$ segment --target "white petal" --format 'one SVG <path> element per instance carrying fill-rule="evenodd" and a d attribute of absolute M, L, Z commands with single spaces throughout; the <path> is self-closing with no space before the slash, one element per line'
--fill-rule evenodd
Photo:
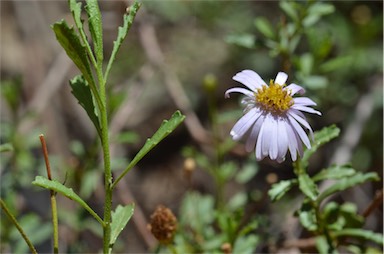
<path fill-rule="evenodd" d="M 280 85 L 284 85 L 287 80 L 288 76 L 287 74 L 283 72 L 279 72 L 276 77 L 275 81 L 274 81 L 275 83 Z"/>
<path fill-rule="evenodd" d="M 286 128 L 286 124 L 284 120 L 284 118 L 279 118 L 277 124 L 278 122 L 278 162 L 285 161 L 284 160 L 284 159 L 288 149 L 288 142 L 289 142 Z M 280 161 L 279 161 L 279 157 L 282 160 Z"/>
<path fill-rule="evenodd" d="M 256 143 L 261 127 L 264 120 L 264 116 L 261 115 L 256 121 L 252 128 L 252 129 L 248 138 L 247 139 L 245 147 L 246 151 L 248 152 L 252 151 L 255 147 Z"/>
<path fill-rule="evenodd" d="M 296 112 L 301 113 L 300 111 L 294 110 L 292 110 L 292 109 L 288 111 L 288 114 L 291 116 L 297 121 L 301 124 L 306 128 L 309 130 L 312 140 L 314 140 L 313 131 L 308 122 L 297 114 L 296 113 Z"/>
<path fill-rule="evenodd" d="M 244 70 L 241 72 L 249 76 L 252 80 L 253 81 L 255 82 L 256 86 L 256 88 L 260 88 L 264 85 L 266 85 L 265 81 L 261 78 L 259 74 L 258 74 L 252 70 Z"/>
<path fill-rule="evenodd" d="M 254 91 L 258 88 L 261 88 L 262 85 L 265 84 L 265 83 L 257 73 L 251 70 L 243 70 L 243 71 L 236 74 L 233 78 L 234 80 L 239 82 L 243 84 L 249 88 Z"/>
<path fill-rule="evenodd" d="M 251 91 L 247 89 L 243 88 L 235 87 L 236 88 L 231 88 L 226 91 L 225 94 L 225 98 L 229 98 L 229 94 L 233 92 L 236 92 L 244 94 L 251 97 L 252 96 L 254 96 L 254 93 Z"/>
<path fill-rule="evenodd" d="M 289 90 L 291 91 L 290 95 L 292 96 L 297 93 L 302 94 L 306 93 L 305 92 L 305 89 L 302 87 L 296 84 L 293 83 L 289 85 L 284 88 L 285 90 Z"/>
<path fill-rule="evenodd" d="M 265 121 L 264 121 L 263 121 L 261 126 L 257 140 L 255 152 L 256 156 L 256 159 L 260 161 L 261 160 L 266 156 L 263 155 L 262 148 L 262 141 L 264 134 L 265 125 Z M 265 118 L 263 119 L 265 120 Z"/>
<path fill-rule="evenodd" d="M 268 155 L 269 153 L 269 148 L 271 145 L 271 141 L 273 133 L 272 134 L 272 129 L 273 119 L 271 115 L 267 115 L 265 118 L 264 125 L 262 141 L 261 146 L 262 144 L 262 154 L 264 157 Z"/>
<path fill-rule="evenodd" d="M 301 142 L 298 138 L 297 140 L 297 136 L 293 130 L 291 125 L 287 122 L 285 122 L 285 125 L 289 142 L 288 143 L 288 147 L 291 155 L 292 161 L 296 161 L 297 157 L 298 143 Z"/>
<path fill-rule="evenodd" d="M 294 100 L 294 104 L 296 104 L 304 106 L 316 106 L 317 104 L 312 100 L 306 97 L 298 97 L 293 99 Z"/>
<path fill-rule="evenodd" d="M 278 136 L 278 124 L 276 118 L 272 117 L 271 118 L 271 123 L 270 127 L 271 131 L 271 135 L 269 138 L 270 142 L 269 151 L 269 155 L 272 160 L 276 160 L 278 155 L 278 141 L 279 143 Z"/>
<path fill-rule="evenodd" d="M 302 111 L 315 114 L 320 115 L 321 115 L 321 112 L 318 111 L 313 109 L 313 108 L 308 107 L 300 105 L 295 105 L 295 104 L 290 107 L 301 111 Z"/>
<path fill-rule="evenodd" d="M 294 132 L 298 134 L 300 138 L 306 146 L 308 148 L 312 147 L 311 146 L 309 139 L 307 135 L 303 129 L 297 122 L 296 120 L 289 115 L 288 116 L 289 121 L 292 126 L 294 130 Z"/>
<path fill-rule="evenodd" d="M 261 112 L 255 108 L 253 108 L 242 117 L 238 120 L 238 121 L 234 126 L 230 132 L 230 134 L 234 140 L 239 140 L 249 129 L 255 122 L 258 117 L 260 116 Z"/>

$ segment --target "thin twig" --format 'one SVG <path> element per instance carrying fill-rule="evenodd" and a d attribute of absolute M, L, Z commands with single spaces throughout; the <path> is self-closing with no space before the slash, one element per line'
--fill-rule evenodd
<path fill-rule="evenodd" d="M 12 222 L 16 227 L 27 244 L 29 248 L 32 253 L 37 254 L 37 252 L 35 248 L 29 239 L 20 225 L 17 221 L 13 214 L 10 211 L 3 200 L 4 199 L 0 199 L 1 207 L 7 215 Z"/>
<path fill-rule="evenodd" d="M 383 188 L 376 193 L 376 194 L 373 200 L 363 213 L 363 217 L 368 217 L 379 205 L 383 203 Z"/>
<path fill-rule="evenodd" d="M 57 205 L 56 201 L 55 192 L 52 190 L 50 190 L 50 195 L 52 211 L 53 234 L 54 239 L 53 243 L 53 247 L 54 251 L 55 254 L 59 252 L 58 229 Z M 43 134 L 40 134 L 39 136 L 41 143 L 44 157 L 46 166 L 47 174 L 49 180 L 52 180 L 51 170 L 49 161 L 48 156 L 48 151 L 45 140 Z"/>

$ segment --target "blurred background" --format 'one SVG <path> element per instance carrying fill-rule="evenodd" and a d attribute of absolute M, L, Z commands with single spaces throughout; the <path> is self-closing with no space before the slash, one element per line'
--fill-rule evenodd
<path fill-rule="evenodd" d="M 340 136 L 317 152 L 311 160 L 309 173 L 313 174 L 334 163 L 350 163 L 358 171 L 378 173 L 382 177 L 383 159 L 383 1 L 352 1 L 330 2 L 323 9 L 314 7 L 316 2 L 298 2 L 290 5 L 284 2 L 242 1 L 142 1 L 142 6 L 113 66 L 108 86 L 112 165 L 114 174 L 118 175 L 160 125 L 163 119 L 168 119 L 178 108 L 187 116 L 186 121 L 148 155 L 129 173 L 116 190 L 114 198 L 115 204 L 136 203 L 135 214 L 120 238 L 115 252 L 152 252 L 156 242 L 146 227 L 150 215 L 158 204 L 165 204 L 178 216 L 185 202 L 186 192 L 192 192 L 215 196 L 220 186 L 224 204 L 237 193 L 246 193 L 246 199 L 238 202 L 244 207 L 246 216 L 259 215 L 257 252 L 272 252 L 271 245 L 280 248 L 279 241 L 303 235 L 292 215 L 297 206 L 298 198 L 294 192 L 287 198 L 273 205 L 266 192 L 275 181 L 294 177 L 290 160 L 280 164 L 267 160 L 256 162 L 254 154 L 245 153 L 243 142 L 235 143 L 230 140 L 229 131 L 242 114 L 239 95 L 224 100 L 224 93 L 228 88 L 240 85 L 231 79 L 238 72 L 245 69 L 255 70 L 265 80 L 274 79 L 278 70 L 289 73 L 288 83 L 294 82 L 306 88 L 306 95 L 316 101 L 323 116 L 307 116 L 314 131 L 335 123 L 341 130 Z M 50 202 L 48 192 L 31 184 L 36 175 L 46 175 L 38 134 L 44 133 L 47 142 L 53 177 L 79 193 L 98 213 L 102 214 L 103 196 L 102 158 L 96 132 L 84 111 L 72 95 L 68 80 L 79 73 L 56 40 L 50 25 L 64 18 L 70 24 L 74 24 L 66 1 L 1 1 L 1 57 L 0 144 L 10 144 L 1 154 L 0 168 L 1 178 L 1 196 L 24 226 L 40 252 L 51 252 Z M 101 248 L 100 229 L 94 220 L 75 203 L 58 195 L 60 234 L 60 247 L 63 252 L 98 252 Z M 100 1 L 104 32 L 104 58 L 108 60 L 123 14 L 131 3 L 122 1 Z M 382 185 L 381 181 L 376 183 L 368 183 L 336 196 L 335 201 L 347 201 L 355 203 L 359 213 L 364 211 Z M 27 247 L 13 226 L 2 213 L 1 222 L 1 252 L 26 253 Z M 250 175 L 246 182 L 232 180 L 221 183 L 215 182 L 208 161 L 215 161 L 219 149 L 220 163 L 230 165 L 229 174 L 248 167 Z M 376 232 L 383 232 L 382 206 L 368 218 L 365 227 Z"/>

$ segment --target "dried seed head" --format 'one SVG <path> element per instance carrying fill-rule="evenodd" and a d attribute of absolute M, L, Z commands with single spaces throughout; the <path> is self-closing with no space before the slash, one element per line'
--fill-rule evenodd
<path fill-rule="evenodd" d="M 150 219 L 150 223 L 148 227 L 151 232 L 160 243 L 167 244 L 171 243 L 173 239 L 175 232 L 177 228 L 177 219 L 169 208 L 164 207 L 166 206 L 159 205 L 151 216 Z"/>

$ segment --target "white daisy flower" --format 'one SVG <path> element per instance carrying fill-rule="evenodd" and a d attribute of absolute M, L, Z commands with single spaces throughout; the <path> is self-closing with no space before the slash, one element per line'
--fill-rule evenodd
<path fill-rule="evenodd" d="M 238 92 L 247 96 L 241 101 L 245 107 L 244 114 L 229 132 L 234 140 L 240 140 L 243 136 L 248 136 L 245 147 L 248 152 L 255 148 L 255 152 L 257 160 L 261 160 L 268 156 L 279 163 L 284 161 L 286 155 L 289 149 L 293 161 L 297 160 L 297 152 L 301 158 L 303 154 L 303 149 L 302 142 L 309 149 L 311 146 L 310 141 L 303 127 L 308 130 L 313 139 L 313 132 L 304 115 L 302 112 L 312 113 L 320 115 L 322 114 L 309 106 L 316 106 L 316 103 L 307 97 L 292 97 L 297 93 L 304 94 L 305 90 L 300 86 L 295 84 L 285 85 L 288 75 L 282 71 L 278 73 L 275 80 L 271 80 L 268 86 L 256 72 L 249 70 L 243 70 L 235 75 L 233 79 L 245 85 L 249 89 L 237 87 L 228 89 L 225 93 L 227 99 L 232 92 Z"/>

